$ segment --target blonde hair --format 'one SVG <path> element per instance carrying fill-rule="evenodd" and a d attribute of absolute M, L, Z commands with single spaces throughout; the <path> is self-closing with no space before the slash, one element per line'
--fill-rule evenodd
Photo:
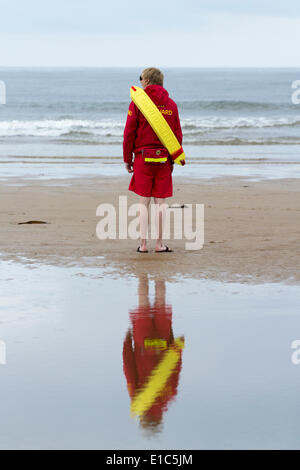
<path fill-rule="evenodd" d="M 142 73 L 142 78 L 145 80 L 147 80 L 151 83 L 149 84 L 154 84 L 158 85 L 163 86 L 164 76 L 162 72 L 159 69 L 152 67 L 148 68 L 146 68 Z"/>

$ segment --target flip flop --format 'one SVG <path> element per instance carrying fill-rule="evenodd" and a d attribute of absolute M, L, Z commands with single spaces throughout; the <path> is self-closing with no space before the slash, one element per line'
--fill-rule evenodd
<path fill-rule="evenodd" d="M 170 250 L 168 246 L 165 246 L 167 247 L 163 250 L 155 250 L 156 253 L 169 252 L 173 252 L 173 251 L 171 248 Z"/>
<path fill-rule="evenodd" d="M 140 250 L 140 245 L 137 249 L 137 252 L 142 253 L 148 253 L 148 250 L 143 250 L 145 251 Z"/>

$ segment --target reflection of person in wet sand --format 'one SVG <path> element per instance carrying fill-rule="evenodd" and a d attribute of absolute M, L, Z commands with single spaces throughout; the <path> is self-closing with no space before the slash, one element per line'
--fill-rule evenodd
<path fill-rule="evenodd" d="M 130 313 L 132 329 L 127 332 L 123 347 L 123 364 L 128 390 L 131 400 L 131 410 L 134 415 L 138 416 L 143 427 L 156 431 L 162 422 L 163 412 L 167 410 L 169 402 L 176 396 L 180 370 L 182 362 L 181 358 L 184 341 L 183 337 L 174 339 L 172 328 L 172 306 L 165 303 L 165 283 L 162 279 L 155 282 L 155 299 L 154 304 L 150 305 L 148 293 L 148 279 L 146 275 L 139 278 L 139 306 Z"/>

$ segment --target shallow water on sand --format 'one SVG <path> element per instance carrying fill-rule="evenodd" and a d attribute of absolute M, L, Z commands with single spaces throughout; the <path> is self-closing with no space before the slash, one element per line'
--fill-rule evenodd
<path fill-rule="evenodd" d="M 187 145 L 185 149 L 188 164 L 183 168 L 179 167 L 175 168 L 173 176 L 180 179 L 187 177 L 211 179 L 216 177 L 239 176 L 245 178 L 270 179 L 293 178 L 300 178 L 299 145 L 256 145 L 254 150 L 252 146 L 215 146 L 203 145 L 196 149 Z M 61 180 L 62 182 L 67 178 L 97 177 L 118 177 L 126 175 L 121 154 L 122 146 L 103 146 L 99 149 L 88 148 L 84 153 L 82 147 L 72 148 L 72 153 L 61 155 L 54 152 L 46 153 L 39 147 L 34 150 L 26 151 L 26 146 L 19 149 L 14 145 L 4 158 L 0 156 L 0 180 L 9 181 L 14 178 L 20 178 L 24 181 L 37 178 L 44 181 Z"/>
<path fill-rule="evenodd" d="M 299 287 L 280 284 L 251 285 L 188 279 L 172 283 L 149 277 L 119 277 L 114 271 L 104 273 L 97 268 L 59 267 L 32 264 L 26 265 L 1 261 L 0 279 L 2 290 L 0 301 L 0 414 L 1 418 L 0 449 L 58 449 L 62 448 L 131 449 L 299 448 L 299 403 L 300 365 L 293 365 L 291 343 L 300 338 Z"/>

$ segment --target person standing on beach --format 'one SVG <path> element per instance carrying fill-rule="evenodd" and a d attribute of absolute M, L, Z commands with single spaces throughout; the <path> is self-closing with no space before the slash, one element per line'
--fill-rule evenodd
<path fill-rule="evenodd" d="M 134 192 L 139 196 L 140 210 L 140 224 L 141 236 L 140 245 L 137 249 L 138 252 L 148 253 L 146 236 L 148 224 L 148 209 L 152 197 L 158 206 L 157 225 L 157 236 L 155 252 L 172 252 L 169 248 L 163 244 L 162 240 L 165 199 L 173 196 L 172 173 L 174 164 L 167 150 L 162 144 L 146 119 L 135 104 L 130 102 L 127 119 L 124 131 L 123 150 L 123 157 L 127 173 L 133 173 L 128 189 Z M 169 96 L 167 90 L 163 87 L 164 75 L 159 69 L 151 67 L 144 70 L 139 79 L 144 90 L 161 112 L 171 128 L 180 144 L 182 146 L 182 134 L 177 105 Z M 167 156 L 167 160 L 162 163 L 144 161 L 144 155 L 146 151 L 151 157 L 151 152 L 162 157 Z M 133 153 L 135 157 L 133 162 Z"/>

